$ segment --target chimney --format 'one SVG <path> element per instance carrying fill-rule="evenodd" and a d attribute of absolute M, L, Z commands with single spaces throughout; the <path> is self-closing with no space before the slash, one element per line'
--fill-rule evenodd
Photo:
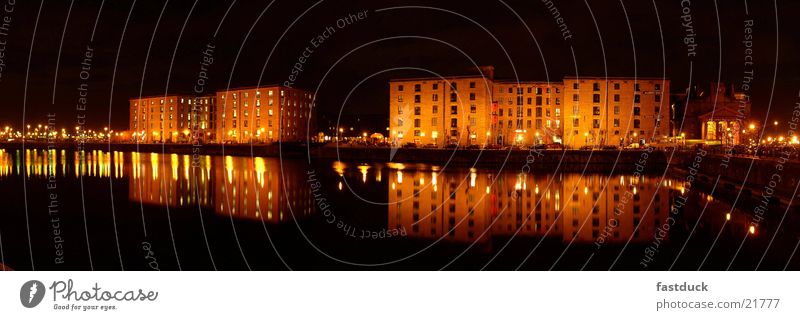
<path fill-rule="evenodd" d="M 494 70 L 495 70 L 494 66 L 481 66 L 477 68 L 471 68 L 471 70 L 480 71 L 483 75 L 485 77 L 491 80 L 495 79 L 494 78 Z"/>

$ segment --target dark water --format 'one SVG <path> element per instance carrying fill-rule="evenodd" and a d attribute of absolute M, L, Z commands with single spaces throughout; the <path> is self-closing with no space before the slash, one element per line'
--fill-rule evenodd
<path fill-rule="evenodd" d="M 85 158 L 67 151 L 5 150 L 0 152 L 0 186 L 3 202 L 0 225 L 3 264 L 18 270 L 159 270 L 386 269 L 416 269 L 631 270 L 747 270 L 800 269 L 800 258 L 791 258 L 799 239 L 797 212 L 790 211 L 781 223 L 786 208 L 771 207 L 756 227 L 752 213 L 756 204 L 740 202 L 734 210 L 730 204 L 704 192 L 684 188 L 679 177 L 648 174 L 638 177 L 632 174 L 528 173 L 513 168 L 504 171 L 396 164 L 305 163 L 300 159 L 199 156 L 169 154 L 85 152 Z"/>

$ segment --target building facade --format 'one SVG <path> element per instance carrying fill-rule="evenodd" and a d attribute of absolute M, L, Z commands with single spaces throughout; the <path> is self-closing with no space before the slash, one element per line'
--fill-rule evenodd
<path fill-rule="evenodd" d="M 394 146 L 409 143 L 415 143 L 419 145 L 428 145 L 445 146 L 450 144 L 467 145 L 484 144 L 491 140 L 491 122 L 493 78 L 478 75 L 443 78 L 420 78 L 391 80 L 390 85 L 390 140 Z"/>
<path fill-rule="evenodd" d="M 514 144 L 519 145 L 532 145 L 556 143 L 561 143 L 563 134 L 562 125 L 563 82 L 536 82 L 496 81 L 494 85 L 493 93 L 494 103 L 494 108 L 492 112 L 493 143 L 500 145 Z"/>
<path fill-rule="evenodd" d="M 137 98 L 129 100 L 129 129 L 131 141 L 143 143 L 190 143 L 197 140 L 206 141 L 213 141 L 215 118 L 214 120 L 215 96 L 195 97 L 187 95 L 168 95 Z"/>
<path fill-rule="evenodd" d="M 395 79 L 390 81 L 390 140 L 394 145 L 401 146 L 407 143 L 441 146 L 455 144 L 460 146 L 509 145 L 529 146 L 543 144 L 560 143 L 570 148 L 613 146 L 621 147 L 665 141 L 672 135 L 670 131 L 669 79 L 656 78 L 566 77 L 563 82 L 507 81 L 494 80 L 489 72 L 477 75 L 460 77 Z"/>
<path fill-rule="evenodd" d="M 744 123 L 750 118 L 751 110 L 751 101 L 745 93 L 736 91 L 734 86 L 727 87 L 725 83 L 711 83 L 707 90 L 692 87 L 676 101 L 678 117 L 675 127 L 686 139 L 695 140 L 701 140 L 705 143 L 729 145 L 739 144 L 743 142 L 743 136 L 748 130 L 753 131 Z"/>
<path fill-rule="evenodd" d="M 565 77 L 564 82 L 564 93 L 566 109 L 562 115 L 564 124 L 564 144 L 573 147 L 589 146 L 594 147 L 611 146 L 624 147 L 633 144 L 649 144 L 667 140 L 670 135 L 669 121 L 670 117 L 669 90 L 669 80 L 660 78 Z"/>
<path fill-rule="evenodd" d="M 316 133 L 312 119 L 313 109 L 313 96 L 308 91 L 280 86 L 264 86 L 260 87 L 234 88 L 217 92 L 216 125 L 216 136 L 218 142 L 231 143 L 245 143 L 298 142 L 308 141 L 310 134 Z"/>

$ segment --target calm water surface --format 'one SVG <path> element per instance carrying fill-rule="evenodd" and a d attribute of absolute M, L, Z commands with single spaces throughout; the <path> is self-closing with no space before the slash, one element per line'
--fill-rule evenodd
<path fill-rule="evenodd" d="M 763 222 L 751 229 L 753 204 L 741 203 L 736 208 L 712 195 L 682 187 L 680 178 L 655 174 L 638 177 L 626 174 L 532 173 L 402 164 L 305 163 L 300 159 L 200 156 L 149 153 L 89 152 L 82 154 L 67 151 L 1 150 L 0 155 L 0 186 L 3 196 L 0 232 L 2 263 L 18 270 L 142 270 L 387 269 L 453 269 L 664 270 L 770 269 L 784 269 L 799 238 L 797 212 L 790 212 L 779 227 L 784 208 L 771 208 Z M 800 269 L 798 259 L 791 260 L 788 269 Z"/>

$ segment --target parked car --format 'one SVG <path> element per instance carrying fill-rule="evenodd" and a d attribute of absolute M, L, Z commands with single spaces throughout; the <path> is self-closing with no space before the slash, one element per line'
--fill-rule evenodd
<path fill-rule="evenodd" d="M 500 150 L 502 147 L 500 145 L 494 144 L 488 144 L 490 145 L 486 145 L 484 149 L 491 150 Z"/>
<path fill-rule="evenodd" d="M 437 148 L 436 144 L 430 143 L 425 145 L 422 147 L 428 149 L 433 149 Z"/>
<path fill-rule="evenodd" d="M 580 150 L 593 150 L 593 148 L 594 147 L 590 146 L 586 145 L 588 146 L 583 146 L 578 149 Z"/>
<path fill-rule="evenodd" d="M 451 144 L 447 144 L 445 148 L 450 149 L 456 149 L 458 148 L 458 144 L 454 143 L 449 143 Z"/>
<path fill-rule="evenodd" d="M 482 148 L 480 147 L 482 146 L 475 144 L 473 144 L 468 146 L 464 149 L 474 150 Z"/>
<path fill-rule="evenodd" d="M 602 150 L 618 150 L 619 148 L 615 145 L 606 145 L 602 147 Z"/>
<path fill-rule="evenodd" d="M 403 145 L 403 148 L 417 148 L 417 144 L 412 142 L 408 142 Z"/>

